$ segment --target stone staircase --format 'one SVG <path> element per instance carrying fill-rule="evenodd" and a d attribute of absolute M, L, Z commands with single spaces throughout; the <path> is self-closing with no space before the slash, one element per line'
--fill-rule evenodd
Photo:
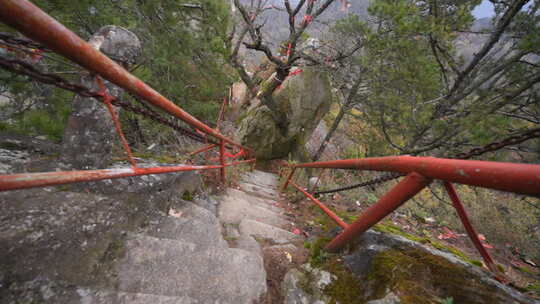
<path fill-rule="evenodd" d="M 178 200 L 170 207 L 169 215 L 163 217 L 154 225 L 140 233 L 128 233 L 121 256 L 114 264 L 115 270 L 114 286 L 98 291 L 81 288 L 77 289 L 78 299 L 72 303 L 134 303 L 177 304 L 215 303 L 226 304 L 257 303 L 267 293 L 266 276 L 262 254 L 262 246 L 287 245 L 302 238 L 282 228 L 289 229 L 291 224 L 283 214 L 283 210 L 275 205 L 278 194 L 278 179 L 276 175 L 256 170 L 243 175 L 238 189 L 227 189 L 225 194 L 217 198 L 207 197 L 197 198 L 191 202 Z"/>

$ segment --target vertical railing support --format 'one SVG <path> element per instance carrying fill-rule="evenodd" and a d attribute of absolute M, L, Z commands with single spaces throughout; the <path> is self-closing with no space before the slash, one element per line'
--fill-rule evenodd
<path fill-rule="evenodd" d="M 283 192 L 288 186 L 296 170 L 296 167 L 293 167 L 291 170 L 282 189 Z"/>
<path fill-rule="evenodd" d="M 345 230 L 348 226 L 348 224 L 344 222 L 341 218 L 332 211 L 317 199 L 305 190 L 303 189 L 292 181 L 288 182 L 294 187 L 301 192 L 308 198 L 312 201 L 324 212 L 336 223 Z"/>
<path fill-rule="evenodd" d="M 220 142 L 220 162 L 221 166 L 220 173 L 221 182 L 224 184 L 225 184 L 225 173 L 226 175 L 225 168 L 225 142 L 226 141 L 222 140 Z"/>
<path fill-rule="evenodd" d="M 325 248 L 327 251 L 334 252 L 340 249 L 346 244 L 354 238 L 364 232 L 377 223 L 423 189 L 431 182 L 431 180 L 417 173 L 414 172 L 410 173 L 387 193 L 374 205 L 368 208 L 356 221 L 351 224 L 340 234 L 329 243 Z"/>
<path fill-rule="evenodd" d="M 498 280 L 502 282 L 506 281 L 500 274 L 493 261 L 490 255 L 484 247 L 478 237 L 478 235 L 471 223 L 469 219 L 465 209 L 461 201 L 458 196 L 456 191 L 452 183 L 445 181 L 444 186 L 448 194 L 469 237 L 480 254 L 489 270 L 495 275 Z"/>

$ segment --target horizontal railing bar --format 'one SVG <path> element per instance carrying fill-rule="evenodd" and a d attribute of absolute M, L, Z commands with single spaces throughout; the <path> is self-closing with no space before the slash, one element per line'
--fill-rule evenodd
<path fill-rule="evenodd" d="M 312 201 L 324 212 L 335 222 L 341 227 L 345 230 L 348 226 L 348 224 L 344 222 L 341 218 L 332 211 L 321 202 L 299 186 L 291 180 L 289 183 L 291 185 L 301 192 Z"/>
<path fill-rule="evenodd" d="M 205 152 L 214 148 L 218 147 L 218 145 L 216 144 L 212 144 L 207 146 L 206 146 L 190 153 L 188 154 L 191 156 L 204 152 Z"/>
<path fill-rule="evenodd" d="M 530 164 L 520 164 L 504 162 L 495 162 L 471 160 L 462 160 L 427 157 L 399 156 L 392 156 L 388 157 L 340 160 L 297 164 L 289 164 L 288 166 L 294 168 L 319 168 L 352 169 L 394 172 L 406 174 L 416 172 L 428 178 L 475 186 L 536 196 L 540 196 L 540 165 Z"/>
<path fill-rule="evenodd" d="M 81 182 L 120 178 L 154 174 L 172 173 L 176 172 L 209 170 L 232 166 L 247 163 L 252 163 L 256 159 L 252 159 L 226 164 L 225 166 L 217 165 L 194 166 L 190 165 L 142 168 L 138 167 L 134 168 L 122 168 L 91 170 L 30 173 L 23 173 L 7 175 L 0 175 L 0 191 L 4 191 L 49 186 Z"/>
<path fill-rule="evenodd" d="M 79 64 L 87 69 L 100 75 L 104 78 L 134 94 L 178 118 L 197 129 L 216 138 L 235 146 L 241 147 L 243 146 L 235 142 L 208 126 L 186 112 L 142 81 L 128 72 L 118 64 L 94 48 L 89 44 L 32 3 L 26 0 L 1 0 L 0 5 L 0 20 L 36 41 L 41 43 L 54 51 Z"/>
<path fill-rule="evenodd" d="M 256 161 L 256 159 L 247 159 L 249 160 L 235 161 L 230 163 L 226 165 L 226 167 L 230 166 L 241 165 L 239 164 L 255 163 Z"/>

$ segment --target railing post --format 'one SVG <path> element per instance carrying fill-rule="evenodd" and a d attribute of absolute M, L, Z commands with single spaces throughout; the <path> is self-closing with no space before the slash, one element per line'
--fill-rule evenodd
<path fill-rule="evenodd" d="M 368 208 L 356 221 L 351 224 L 340 234 L 329 243 L 325 248 L 327 251 L 334 252 L 342 248 L 347 243 L 357 236 L 361 234 L 377 223 L 423 189 L 431 182 L 431 180 L 417 173 L 414 172 L 410 173 L 387 193 L 374 205 Z"/>
<path fill-rule="evenodd" d="M 225 168 L 225 142 L 226 141 L 222 140 L 220 142 L 220 166 L 221 164 L 220 173 L 221 182 L 224 184 L 225 184 L 225 173 L 226 175 Z"/>
<path fill-rule="evenodd" d="M 480 241 L 477 233 L 471 223 L 469 219 L 465 209 L 461 201 L 458 196 L 456 191 L 452 183 L 445 181 L 444 186 L 449 196 L 452 201 L 453 205 L 456 210 L 461 221 L 469 237 L 478 251 L 482 257 L 488 268 L 496 277 L 500 281 L 505 283 L 506 279 L 500 276 L 500 273 L 496 267 L 491 257 Z"/>
<path fill-rule="evenodd" d="M 324 212 L 335 222 L 341 227 L 345 230 L 348 226 L 348 224 L 343 221 L 340 217 L 333 212 L 316 198 L 306 191 L 292 181 L 288 182 L 298 190 L 303 193 L 306 197 L 312 201 Z"/>
<path fill-rule="evenodd" d="M 282 190 L 283 191 L 287 188 L 295 172 L 296 168 L 297 167 L 293 167 L 291 170 L 283 187 Z"/>

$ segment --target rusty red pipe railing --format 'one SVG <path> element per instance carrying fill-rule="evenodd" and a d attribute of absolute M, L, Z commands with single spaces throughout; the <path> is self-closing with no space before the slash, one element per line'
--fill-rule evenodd
<path fill-rule="evenodd" d="M 222 140 L 220 143 L 220 165 L 221 163 L 220 174 L 221 182 L 224 183 L 225 183 L 225 173 L 226 175 L 225 168 L 225 142 Z"/>
<path fill-rule="evenodd" d="M 295 183 L 291 180 L 289 183 L 311 200 L 324 212 L 335 222 L 341 227 L 345 229 L 349 226 L 348 224 L 343 221 L 340 217 L 333 212 L 327 207 L 323 204 L 317 199 L 310 194 Z"/>
<path fill-rule="evenodd" d="M 216 144 L 212 144 L 207 146 L 206 146 L 190 153 L 189 155 L 191 156 L 204 152 L 208 151 L 214 148 L 218 147 L 218 145 Z"/>
<path fill-rule="evenodd" d="M 72 183 L 88 181 L 94 181 L 106 179 L 111 179 L 144 175 L 169 173 L 187 171 L 193 171 L 217 169 L 221 169 L 222 165 L 212 165 L 198 166 L 185 165 L 181 166 L 152 167 L 148 168 L 137 167 L 112 169 L 90 170 L 29 173 L 23 173 L 7 175 L 0 175 L 0 191 L 23 189 L 37 187 L 41 187 Z M 251 162 L 255 160 L 242 161 L 245 162 Z M 236 165 L 232 163 L 225 166 Z M 238 161 L 236 164 L 243 163 Z"/>
<path fill-rule="evenodd" d="M 498 276 L 499 281 L 505 281 L 506 279 L 502 277 L 500 273 L 494 263 L 490 255 L 484 247 L 478 237 L 478 235 L 471 223 L 469 219 L 465 209 L 461 201 L 458 196 L 456 191 L 453 185 L 448 182 L 444 182 L 444 186 L 448 194 L 469 237 L 478 251 L 482 257 L 488 269 Z"/>
<path fill-rule="evenodd" d="M 254 157 L 253 159 L 249 159 L 240 161 L 235 161 L 225 165 L 228 167 L 243 164 L 247 164 L 249 163 L 253 165 L 254 163 L 255 165 L 256 160 Z M 251 170 L 253 170 L 252 168 Z"/>
<path fill-rule="evenodd" d="M 295 172 L 296 168 L 297 167 L 292 167 L 291 170 L 282 189 L 282 191 L 286 189 L 291 181 L 292 178 Z"/>
<path fill-rule="evenodd" d="M 437 179 L 452 182 L 511 192 L 536 196 L 540 196 L 540 165 L 468 160 L 445 159 L 429 157 L 396 156 L 394 157 L 386 157 L 359 159 L 352 159 L 288 165 L 293 168 L 320 168 L 353 169 L 396 172 L 407 174 L 416 172 L 430 179 Z"/>
<path fill-rule="evenodd" d="M 227 106 L 228 102 L 227 98 L 225 97 L 221 106 L 220 110 L 216 124 L 216 130 L 219 131 L 220 129 L 220 124 L 223 119 L 225 108 Z"/>
<path fill-rule="evenodd" d="M 351 224 L 340 234 L 324 248 L 332 253 L 340 249 L 357 236 L 364 232 L 395 210 L 427 186 L 432 181 L 416 172 L 410 173 L 387 193 L 375 204 L 370 207 L 359 216 L 357 220 Z"/>
<path fill-rule="evenodd" d="M 299 187 L 291 180 L 296 168 L 322 168 L 367 170 L 397 172 L 407 174 L 405 178 L 396 185 L 375 204 L 367 209 L 360 217 L 327 245 L 325 249 L 332 252 L 340 249 L 355 238 L 373 226 L 423 189 L 434 179 L 443 180 L 447 191 L 469 236 L 490 270 L 494 273 L 496 279 L 502 282 L 508 281 L 497 269 L 489 254 L 481 243 L 451 182 L 455 182 L 470 185 L 536 196 L 540 196 L 540 165 L 465 160 L 445 159 L 426 157 L 396 156 L 398 157 L 388 157 L 340 160 L 299 164 L 287 164 L 291 171 L 285 184 L 284 190 L 288 184 L 292 184 L 309 198 L 313 200 L 311 195 Z"/>
<path fill-rule="evenodd" d="M 118 64 L 97 50 L 93 48 L 85 41 L 27 0 L 1 0 L 0 5 L 0 21 L 16 29 L 25 35 L 43 44 L 52 50 L 68 58 L 89 70 L 98 74 L 108 80 L 182 120 L 193 127 L 203 132 L 232 145 L 242 147 L 242 145 L 234 142 L 189 114 L 136 77 L 128 72 Z"/>

